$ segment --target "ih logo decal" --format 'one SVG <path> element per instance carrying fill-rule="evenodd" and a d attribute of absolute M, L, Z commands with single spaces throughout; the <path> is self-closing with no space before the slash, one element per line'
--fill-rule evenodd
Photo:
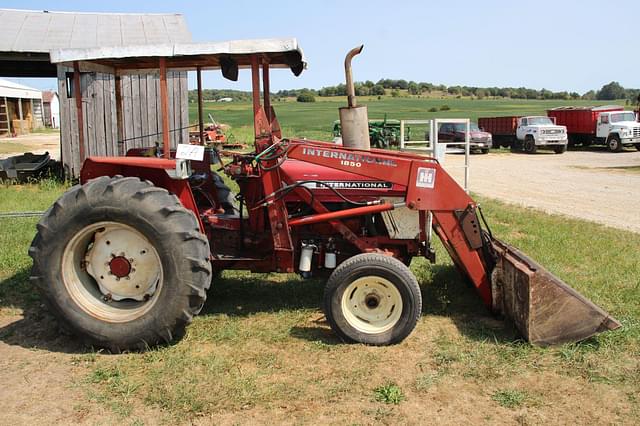
<path fill-rule="evenodd" d="M 431 168 L 419 167 L 417 173 L 416 186 L 422 188 L 428 188 L 433 189 L 435 184 L 436 170 Z"/>

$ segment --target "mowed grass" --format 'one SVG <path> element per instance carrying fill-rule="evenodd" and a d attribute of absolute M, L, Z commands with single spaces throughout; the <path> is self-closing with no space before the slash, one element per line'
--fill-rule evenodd
<path fill-rule="evenodd" d="M 29 150 L 28 146 L 23 144 L 12 142 L 0 141 L 0 154 L 14 153 L 19 152 L 25 152 Z"/>
<path fill-rule="evenodd" d="M 438 261 L 436 266 L 418 258 L 411 264 L 423 291 L 424 314 L 413 334 L 401 344 L 389 347 L 372 347 L 341 343 L 331 331 L 320 309 L 324 282 L 319 279 L 304 280 L 294 275 L 266 274 L 226 271 L 212 285 L 206 305 L 180 342 L 139 353 L 109 355 L 86 348 L 65 358 L 78 372 L 72 385 L 85 396 L 76 408 L 81 413 L 98 407 L 128 423 L 381 423 L 388 424 L 461 420 L 498 423 L 635 423 L 640 413 L 640 235 L 479 198 L 495 235 L 517 246 L 621 321 L 625 328 L 578 343 L 547 349 L 535 348 L 520 340 L 513 327 L 488 315 L 478 296 L 460 277 L 440 244 L 436 246 Z M 0 340 L 9 344 L 33 347 L 77 348 L 72 338 L 58 336 L 55 326 L 27 279 L 31 261 L 26 254 L 38 219 L 0 219 L 0 316 L 25 315 L 20 325 L 0 329 Z M 39 186 L 0 186 L 0 200 L 11 200 L 11 210 L 32 210 L 46 206 L 65 189 L 64 185 Z M 31 332 L 44 327 L 49 333 Z"/>

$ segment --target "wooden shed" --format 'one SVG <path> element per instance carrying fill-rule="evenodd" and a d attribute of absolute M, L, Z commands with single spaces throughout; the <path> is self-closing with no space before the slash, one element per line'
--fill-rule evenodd
<path fill-rule="evenodd" d="M 99 67 L 78 67 L 56 66 L 50 62 L 49 52 L 58 49 L 135 46 L 183 43 L 192 41 L 183 16 L 176 14 L 125 14 L 28 11 L 0 9 L 0 77 L 57 77 L 60 102 L 61 155 L 68 176 L 78 177 L 81 164 L 80 151 L 86 155 L 123 155 L 128 148 L 153 145 L 162 131 L 162 118 L 159 99 L 159 72 L 150 72 L 143 75 L 131 75 L 101 72 Z M 188 141 L 188 121 L 187 72 L 167 70 L 169 106 L 169 123 L 172 145 Z M 82 108 L 83 148 L 79 147 L 78 104 Z M 80 77 L 80 96 L 76 96 L 73 82 L 76 71 Z M 116 101 L 121 103 L 121 118 L 116 115 Z M 119 118 L 123 129 L 117 128 Z"/>

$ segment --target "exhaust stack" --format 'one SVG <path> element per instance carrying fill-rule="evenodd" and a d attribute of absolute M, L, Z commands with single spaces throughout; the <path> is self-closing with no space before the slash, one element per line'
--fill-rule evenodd
<path fill-rule="evenodd" d="M 345 71 L 348 106 L 339 108 L 340 121 L 343 146 L 351 148 L 366 150 L 370 150 L 370 145 L 368 121 L 368 112 L 366 106 L 357 106 L 351 66 L 351 61 L 354 56 L 360 54 L 364 46 L 361 45 L 350 50 L 346 56 L 344 61 Z"/>

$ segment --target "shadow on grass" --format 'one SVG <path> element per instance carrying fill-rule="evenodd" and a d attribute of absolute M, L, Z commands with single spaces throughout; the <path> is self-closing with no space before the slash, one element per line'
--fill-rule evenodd
<path fill-rule="evenodd" d="M 292 337 L 327 345 L 333 345 L 343 343 L 330 329 L 321 313 L 324 281 L 319 278 L 304 280 L 294 275 L 264 274 L 253 274 L 241 272 L 227 272 L 213 282 L 200 316 L 226 315 L 232 317 L 246 317 L 254 314 L 268 312 L 272 313 L 305 310 L 317 310 L 319 315 L 316 321 L 291 328 L 290 333 Z M 516 332 L 504 322 L 495 320 L 483 305 L 474 288 L 466 284 L 452 265 L 431 265 L 429 278 L 421 279 L 424 315 L 450 317 L 462 334 L 474 340 L 502 342 L 512 342 L 518 338 Z M 16 309 L 16 319 L 6 324 L 0 323 L 0 340 L 7 344 L 31 348 L 40 348 L 56 352 L 75 353 L 90 352 L 95 349 L 85 346 L 78 340 L 61 332 L 55 319 L 42 302 L 37 292 L 28 281 L 29 270 L 25 268 L 11 277 L 0 282 L 0 307 L 8 311 Z"/>
<path fill-rule="evenodd" d="M 30 349 L 44 349 L 55 352 L 72 353 L 81 353 L 93 351 L 76 339 L 61 332 L 54 317 L 43 303 L 36 289 L 29 283 L 29 268 L 24 268 L 12 276 L 0 281 L 0 308 L 9 315 L 3 315 L 0 324 L 0 341 L 10 345 L 15 345 Z M 11 314 L 14 309 L 15 315 Z"/>

